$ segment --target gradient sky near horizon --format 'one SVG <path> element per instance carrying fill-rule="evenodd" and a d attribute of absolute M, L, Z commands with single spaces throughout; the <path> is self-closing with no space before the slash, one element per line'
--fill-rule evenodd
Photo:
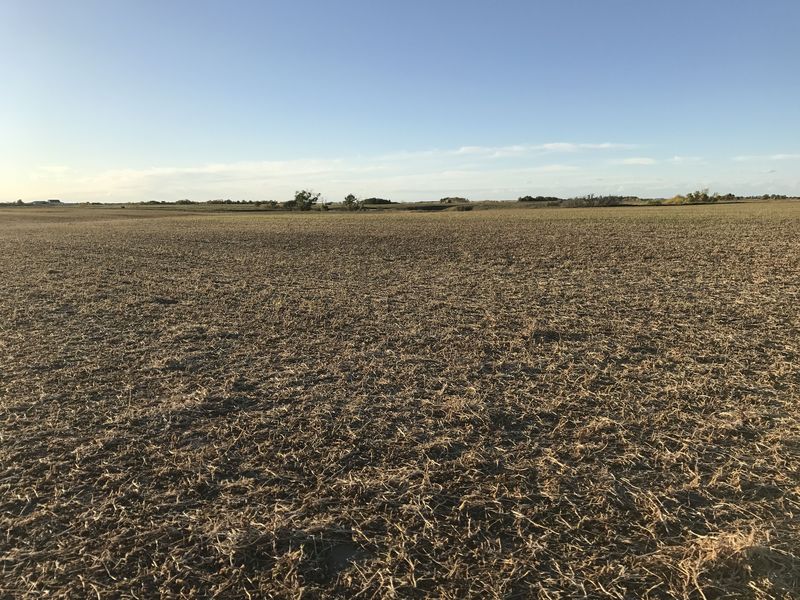
<path fill-rule="evenodd" d="M 796 0 L 647 0 L 406 0 L 273 1 L 267 0 L 0 0 L 0 201 L 46 199 L 121 202 L 182 199 L 289 199 L 295 189 L 312 188 L 333 202 L 348 193 L 404 200 L 429 200 L 452 194 L 477 199 L 506 199 L 524 195 L 629 194 L 664 197 L 705 186 L 720 192 L 800 194 L 800 3 Z"/>

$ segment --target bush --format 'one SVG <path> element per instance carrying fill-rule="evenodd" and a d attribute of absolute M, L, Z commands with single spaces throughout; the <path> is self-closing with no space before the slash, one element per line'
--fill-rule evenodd
<path fill-rule="evenodd" d="M 440 199 L 440 203 L 445 204 L 466 204 L 470 202 L 467 198 L 461 197 L 446 197 Z"/>
<path fill-rule="evenodd" d="M 394 203 L 390 200 L 381 198 L 369 198 L 365 199 L 361 202 L 365 205 L 381 205 L 390 204 Z"/>

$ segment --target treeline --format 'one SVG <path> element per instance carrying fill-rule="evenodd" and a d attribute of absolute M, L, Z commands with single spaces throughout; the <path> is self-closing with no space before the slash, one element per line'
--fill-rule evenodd
<path fill-rule="evenodd" d="M 581 207 L 597 207 L 620 206 L 627 204 L 639 204 L 642 202 L 640 198 L 633 196 L 599 195 L 589 194 L 584 196 L 564 198 L 549 196 L 523 196 L 518 198 L 518 202 L 527 203 L 542 203 L 548 206 Z"/>
<path fill-rule="evenodd" d="M 141 202 L 142 205 L 241 205 L 280 210 L 310 210 L 315 207 L 326 210 L 332 206 L 336 205 L 346 209 L 355 210 L 361 209 L 367 206 L 395 204 L 392 200 L 375 197 L 360 199 L 349 193 L 340 203 L 327 203 L 320 194 L 307 190 L 301 190 L 296 192 L 293 199 L 281 202 L 274 200 L 247 200 L 215 199 L 204 201 L 195 201 L 188 199 L 181 199 L 173 202 L 153 200 Z"/>
<path fill-rule="evenodd" d="M 637 196 L 605 195 L 590 194 L 583 196 L 563 198 L 555 196 L 529 195 L 521 196 L 517 199 L 517 203 L 566 208 L 587 207 L 638 206 L 696 204 L 707 204 L 720 202 L 766 200 L 785 200 L 798 197 L 778 194 L 768 194 L 749 196 L 740 196 L 730 193 L 724 194 L 712 193 L 706 188 L 668 198 L 642 198 Z M 370 208 L 399 204 L 388 199 L 379 197 L 359 198 L 350 193 L 339 202 L 328 202 L 318 193 L 307 190 L 298 190 L 291 200 L 281 202 L 274 200 L 249 200 L 215 199 L 204 201 L 195 201 L 188 199 L 182 199 L 175 201 L 151 200 L 132 204 L 147 205 L 226 205 L 252 206 L 262 210 L 341 210 L 356 211 Z M 409 203 L 403 207 L 412 210 L 471 210 L 476 204 L 461 196 L 442 197 L 438 202 Z M 15 202 L 0 203 L 5 206 L 40 205 L 64 205 L 61 201 L 55 200 L 24 202 L 21 198 Z M 87 202 L 82 205 L 104 205 L 99 202 Z"/>
<path fill-rule="evenodd" d="M 635 196 L 605 195 L 589 195 L 567 198 L 548 196 L 532 196 L 528 195 L 519 197 L 517 201 L 523 203 L 539 203 L 548 206 L 575 207 L 605 207 L 631 205 L 636 206 L 651 205 L 705 204 L 743 200 L 777 200 L 790 198 L 790 196 L 775 194 L 766 194 L 758 196 L 740 196 L 730 193 L 725 194 L 711 193 L 705 188 L 669 198 L 646 199 Z"/>

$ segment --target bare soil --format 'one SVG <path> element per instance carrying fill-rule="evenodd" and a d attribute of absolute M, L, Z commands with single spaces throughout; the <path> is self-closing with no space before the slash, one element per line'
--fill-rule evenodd
<path fill-rule="evenodd" d="M 146 598 L 159 597 L 560 598 L 799 598 L 800 577 L 800 203 L 648 208 L 357 214 L 194 214 L 122 209 L 2 209 L 0 218 L 0 597 Z"/>

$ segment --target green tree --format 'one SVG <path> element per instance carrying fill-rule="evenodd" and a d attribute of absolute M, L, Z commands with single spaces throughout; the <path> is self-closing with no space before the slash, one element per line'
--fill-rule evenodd
<path fill-rule="evenodd" d="M 363 203 L 353 194 L 348 194 L 343 201 L 343 205 L 345 209 L 350 210 L 359 210 L 362 206 Z"/>
<path fill-rule="evenodd" d="M 310 210 L 318 201 L 321 195 L 320 193 L 314 193 L 308 190 L 302 190 L 300 191 L 296 191 L 294 200 L 286 203 L 287 207 L 297 210 L 304 211 Z"/>
<path fill-rule="evenodd" d="M 686 197 L 689 203 L 710 203 L 717 202 L 720 196 L 716 193 L 710 196 L 708 188 L 705 188 L 689 193 Z"/>

